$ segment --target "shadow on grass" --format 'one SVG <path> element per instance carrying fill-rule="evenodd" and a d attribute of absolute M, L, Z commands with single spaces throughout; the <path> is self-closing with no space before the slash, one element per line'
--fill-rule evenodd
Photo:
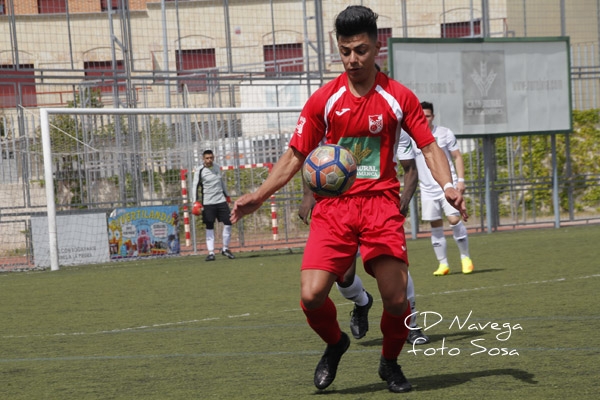
<path fill-rule="evenodd" d="M 524 383 L 533 384 L 539 383 L 534 378 L 534 374 L 528 372 L 520 369 L 509 368 L 505 369 L 495 369 L 491 370 L 457 373 L 453 373 L 434 375 L 410 379 L 410 381 L 417 391 L 426 391 L 443 389 L 463 384 L 478 378 L 504 375 L 511 376 L 515 379 L 519 380 Z"/>
<path fill-rule="evenodd" d="M 253 258 L 274 256 L 289 255 L 299 254 L 303 254 L 304 249 L 300 247 L 291 247 L 287 248 L 284 248 L 272 250 L 267 250 L 245 251 L 247 252 L 242 251 L 235 253 L 236 259 Z"/>
<path fill-rule="evenodd" d="M 423 392 L 444 389 L 464 384 L 475 379 L 503 375 L 511 376 L 519 381 L 533 385 L 539 383 L 534 379 L 534 375 L 526 371 L 519 369 L 507 368 L 509 369 L 497 369 L 481 371 L 442 374 L 438 374 L 410 379 L 414 391 Z M 352 395 L 371 393 L 384 390 L 388 391 L 385 382 L 381 382 L 339 390 L 330 390 L 316 391 L 314 395 L 343 394 L 354 394 Z"/>
<path fill-rule="evenodd" d="M 484 273 L 497 272 L 498 272 L 506 270 L 501 268 L 497 268 L 479 269 L 475 268 L 471 273 L 467 274 L 463 274 L 459 268 L 456 272 L 451 272 L 447 275 L 446 276 L 454 275 L 455 276 L 472 275 Z"/>

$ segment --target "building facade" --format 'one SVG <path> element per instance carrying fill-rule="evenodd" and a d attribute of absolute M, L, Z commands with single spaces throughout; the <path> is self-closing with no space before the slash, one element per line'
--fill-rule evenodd
<path fill-rule="evenodd" d="M 205 106 L 238 106 L 241 101 L 238 90 L 240 82 L 276 78 L 281 79 L 317 78 L 322 81 L 340 70 L 332 26 L 335 15 L 348 4 L 343 1 L 256 1 L 167 0 L 163 2 L 147 0 L 0 0 L 0 70 L 0 107 L 6 111 L 17 107 L 64 106 L 89 89 L 96 89 L 105 104 L 130 107 Z M 379 15 L 380 40 L 385 43 L 388 37 L 502 37 L 569 36 L 573 46 L 585 46 L 587 60 L 576 60 L 578 65 L 585 62 L 593 65 L 598 58 L 598 25 L 597 0 L 554 1 L 506 0 L 401 1 L 387 0 L 371 5 Z M 385 49 L 379 61 L 385 69 L 386 55 Z"/>

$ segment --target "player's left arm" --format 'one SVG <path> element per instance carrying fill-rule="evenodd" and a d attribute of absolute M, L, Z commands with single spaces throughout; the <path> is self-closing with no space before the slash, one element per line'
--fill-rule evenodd
<path fill-rule="evenodd" d="M 456 188 L 463 194 L 466 188 L 465 181 L 464 177 L 465 177 L 464 161 L 460 150 L 457 149 L 450 152 L 453 159 L 455 168 L 458 178 L 457 185 L 456 183 Z"/>

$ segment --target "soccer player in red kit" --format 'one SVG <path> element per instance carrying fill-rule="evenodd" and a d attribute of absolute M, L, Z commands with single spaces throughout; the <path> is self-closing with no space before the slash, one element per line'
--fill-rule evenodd
<path fill-rule="evenodd" d="M 335 26 L 338 48 L 345 70 L 339 77 L 321 87 L 309 98 L 302 111 L 288 149 L 280 158 L 263 184 L 255 192 L 239 197 L 232 211 L 232 222 L 236 222 L 246 215 L 255 211 L 274 193 L 288 182 L 300 169 L 307 155 L 322 142 L 343 145 L 352 151 L 358 160 L 357 179 L 351 188 L 341 196 L 316 199 L 301 268 L 301 306 L 309 325 L 328 345 L 315 370 L 314 383 L 319 390 L 328 387 L 335 378 L 340 360 L 350 344 L 349 336 L 340 330 L 335 305 L 328 295 L 334 282 L 342 280 L 345 272 L 352 262 L 359 247 L 367 273 L 375 277 L 384 304 L 380 327 L 384 337 L 378 373 L 393 393 L 412 390 L 397 361 L 408 334 L 407 319 L 410 313 L 406 295 L 408 263 L 399 196 L 400 188 L 396 173 L 395 153 L 401 129 L 407 131 L 424 154 L 429 168 L 436 180 L 444 189 L 447 200 L 467 218 L 463 196 L 453 186 L 447 159 L 434 140 L 418 99 L 410 90 L 377 70 L 375 60 L 381 46 L 377 39 L 377 14 L 365 6 L 349 6 L 336 17 Z"/>

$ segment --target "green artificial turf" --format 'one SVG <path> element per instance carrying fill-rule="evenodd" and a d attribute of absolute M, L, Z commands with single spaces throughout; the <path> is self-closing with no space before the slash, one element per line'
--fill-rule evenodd
<path fill-rule="evenodd" d="M 59 271 L 0 273 L 0 399 L 301 399 L 325 397 L 329 399 L 597 399 L 600 358 L 600 315 L 597 298 L 600 286 L 600 225 L 470 235 L 469 240 L 475 271 L 471 276 L 460 273 L 458 252 L 451 236 L 447 236 L 451 274 L 440 278 L 432 275 L 437 265 L 429 239 L 408 241 L 410 268 L 416 287 L 419 321 L 433 341 L 427 346 L 405 346 L 399 361 L 415 390 L 406 394 L 391 394 L 376 373 L 382 340 L 379 325 L 382 304 L 374 281 L 359 265 L 359 275 L 376 300 L 370 314 L 370 329 L 365 339 L 355 340 L 341 362 L 336 380 L 327 390 L 317 391 L 313 385 L 313 372 L 325 346 L 307 325 L 299 306 L 299 267 L 303 250 L 239 253 L 234 261 L 217 255 L 217 261 L 209 263 L 195 256 L 63 268 Z M 339 323 L 347 333 L 352 304 L 333 289 L 331 296 L 337 306 Z"/>

